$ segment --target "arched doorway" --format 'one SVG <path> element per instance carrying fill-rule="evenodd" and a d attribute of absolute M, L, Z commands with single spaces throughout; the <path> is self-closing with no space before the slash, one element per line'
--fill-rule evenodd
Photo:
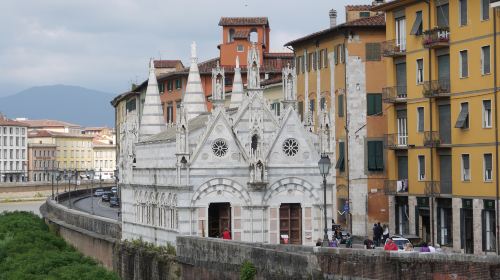
<path fill-rule="evenodd" d="M 211 237 L 218 238 L 222 236 L 223 231 L 227 228 L 231 233 L 231 207 L 230 203 L 225 202 L 223 203 L 210 203 L 208 210 L 208 236 Z"/>

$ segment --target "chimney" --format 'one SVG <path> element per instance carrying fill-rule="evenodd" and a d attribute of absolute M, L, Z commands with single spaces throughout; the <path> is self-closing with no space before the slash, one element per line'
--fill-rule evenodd
<path fill-rule="evenodd" d="M 337 24 L 337 11 L 335 9 L 331 9 L 329 12 L 330 22 L 330 28 L 335 27 Z"/>

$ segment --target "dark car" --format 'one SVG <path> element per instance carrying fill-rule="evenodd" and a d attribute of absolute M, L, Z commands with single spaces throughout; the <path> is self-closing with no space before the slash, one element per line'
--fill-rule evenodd
<path fill-rule="evenodd" d="M 104 194 L 104 190 L 102 189 L 97 189 L 96 191 L 95 189 L 94 196 L 98 197 L 103 195 Z"/>
<path fill-rule="evenodd" d="M 116 194 L 117 192 L 117 187 L 115 186 L 116 187 L 112 187 L 111 190 L 113 194 Z"/>
<path fill-rule="evenodd" d="M 110 200 L 111 194 L 109 192 L 105 192 L 102 196 L 102 201 L 109 202 Z"/>
<path fill-rule="evenodd" d="M 110 199 L 110 207 L 119 207 L 120 205 L 120 199 L 118 197 L 114 196 L 113 195 Z"/>

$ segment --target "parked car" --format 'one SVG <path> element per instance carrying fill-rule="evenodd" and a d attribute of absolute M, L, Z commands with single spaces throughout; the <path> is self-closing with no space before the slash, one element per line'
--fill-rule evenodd
<path fill-rule="evenodd" d="M 94 196 L 97 197 L 102 196 L 104 194 L 104 190 L 102 189 L 97 189 L 96 191 L 95 189 Z"/>
<path fill-rule="evenodd" d="M 404 248 L 405 244 L 410 243 L 411 243 L 408 239 L 401 236 L 393 235 L 395 236 L 391 236 L 391 238 L 396 245 L 397 245 L 398 249 L 398 251 L 404 251 Z M 389 242 L 388 241 L 388 239 L 387 239 L 385 243 Z"/>
<path fill-rule="evenodd" d="M 110 207 L 120 207 L 120 201 L 118 197 L 114 196 L 113 195 L 110 199 Z"/>
<path fill-rule="evenodd" d="M 116 194 L 117 192 L 117 187 L 115 186 L 116 187 L 112 187 L 111 190 L 113 194 Z"/>
<path fill-rule="evenodd" d="M 109 202 L 111 197 L 111 193 L 109 192 L 105 192 L 102 196 L 102 201 Z"/>

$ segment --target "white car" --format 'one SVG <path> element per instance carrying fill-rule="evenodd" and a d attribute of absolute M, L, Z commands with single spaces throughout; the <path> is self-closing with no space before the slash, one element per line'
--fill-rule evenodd
<path fill-rule="evenodd" d="M 404 251 L 404 248 L 405 244 L 410 243 L 412 243 L 409 240 L 403 237 L 399 236 L 391 236 L 391 238 L 396 245 L 397 245 L 398 249 L 398 251 Z M 388 238 L 385 242 L 386 245 L 387 243 L 389 239 Z"/>

